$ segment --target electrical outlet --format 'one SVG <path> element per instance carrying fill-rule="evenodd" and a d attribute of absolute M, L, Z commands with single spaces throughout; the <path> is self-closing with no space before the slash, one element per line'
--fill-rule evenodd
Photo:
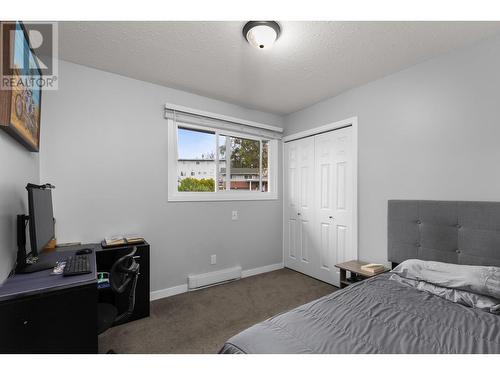
<path fill-rule="evenodd" d="M 216 263 L 216 255 L 214 254 L 215 255 L 211 255 L 211 265 L 215 265 Z"/>
<path fill-rule="evenodd" d="M 233 221 L 238 220 L 238 211 L 232 211 L 232 219 Z"/>

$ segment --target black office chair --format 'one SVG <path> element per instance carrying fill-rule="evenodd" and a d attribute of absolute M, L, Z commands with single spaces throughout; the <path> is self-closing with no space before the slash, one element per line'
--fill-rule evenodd
<path fill-rule="evenodd" d="M 138 248 L 134 247 L 131 253 L 122 257 L 115 262 L 110 270 L 109 279 L 110 286 L 115 294 L 120 295 L 128 291 L 128 309 L 119 315 L 117 309 L 114 305 L 107 303 L 98 303 L 98 334 L 101 334 L 114 325 L 122 322 L 129 318 L 133 312 L 135 304 L 135 293 L 139 272 L 139 264 L 133 259 Z"/>

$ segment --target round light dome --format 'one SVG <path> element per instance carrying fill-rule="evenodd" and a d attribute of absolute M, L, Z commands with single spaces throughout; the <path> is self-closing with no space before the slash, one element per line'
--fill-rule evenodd
<path fill-rule="evenodd" d="M 244 26 L 243 30 L 243 34 L 248 43 L 258 49 L 266 49 L 271 47 L 278 38 L 280 34 L 280 26 L 274 21 L 250 21 Z"/>

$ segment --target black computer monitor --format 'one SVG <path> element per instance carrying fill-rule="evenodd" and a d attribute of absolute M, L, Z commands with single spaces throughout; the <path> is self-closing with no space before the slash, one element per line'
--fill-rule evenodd
<path fill-rule="evenodd" d="M 36 258 L 41 252 L 55 236 L 54 221 L 52 198 L 52 189 L 46 186 L 41 187 L 33 185 L 27 185 L 28 194 L 29 216 L 29 227 L 31 250 L 31 255 Z"/>
<path fill-rule="evenodd" d="M 29 215 L 17 215 L 17 222 L 18 248 L 16 271 L 18 273 L 29 273 L 52 268 L 56 265 L 52 262 L 44 262 L 43 259 L 38 259 L 41 252 L 55 236 L 54 222 L 52 200 L 52 192 L 53 186 L 49 184 L 41 185 L 28 184 L 26 188 L 28 192 L 28 197 Z M 30 242 L 30 247 L 26 247 L 26 224 L 29 228 Z"/>

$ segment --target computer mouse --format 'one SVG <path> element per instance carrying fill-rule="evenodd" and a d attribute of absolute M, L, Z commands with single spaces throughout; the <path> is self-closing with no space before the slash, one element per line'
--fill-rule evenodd
<path fill-rule="evenodd" d="M 92 249 L 86 248 L 84 249 L 79 250 L 74 254 L 79 255 L 88 254 L 92 253 Z"/>

